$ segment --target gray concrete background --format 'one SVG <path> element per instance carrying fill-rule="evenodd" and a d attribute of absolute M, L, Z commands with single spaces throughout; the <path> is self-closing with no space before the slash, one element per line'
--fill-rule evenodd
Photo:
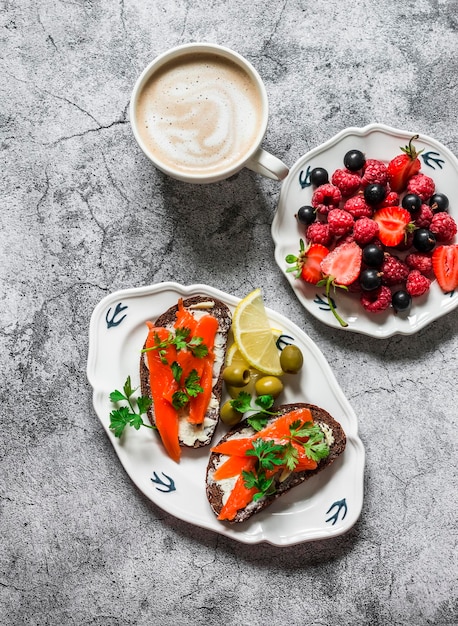
<path fill-rule="evenodd" d="M 279 195 L 280 185 L 245 170 L 226 182 L 198 188 L 167 179 L 152 168 L 133 141 L 127 113 L 131 89 L 138 74 L 152 58 L 173 45 L 199 40 L 217 42 L 242 52 L 262 74 L 270 98 L 271 118 L 264 146 L 290 165 L 301 155 L 346 127 L 378 122 L 431 135 L 458 154 L 458 3 L 454 0 L 360 0 L 285 0 L 281 2 L 102 0 L 9 0 L 1 3 L 1 96 L 0 109 L 2 176 L 0 268 L 1 310 L 1 480 L 0 623 L 7 625 L 135 625 L 280 625 L 395 624 L 450 626 L 457 623 L 456 567 L 457 310 L 413 336 L 378 340 L 332 330 L 305 313 L 274 262 L 270 227 Z M 166 281 L 207 283 L 239 296 L 262 284 L 266 304 L 288 316 L 311 336 L 331 362 L 340 385 L 360 418 L 360 434 L 367 451 L 364 506 L 360 520 L 348 534 L 332 540 L 279 549 L 268 545 L 245 546 L 174 519 L 137 492 L 124 472 L 94 412 L 86 372 L 89 315 L 102 297 L 117 289 Z"/>

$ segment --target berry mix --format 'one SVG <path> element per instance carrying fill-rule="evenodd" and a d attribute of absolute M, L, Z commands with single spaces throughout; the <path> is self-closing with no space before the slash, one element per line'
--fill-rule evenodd
<path fill-rule="evenodd" d="M 454 291 L 458 286 L 458 245 L 453 241 L 458 229 L 454 219 L 448 212 L 450 198 L 436 190 L 433 179 L 421 172 L 420 153 L 413 144 L 416 136 L 388 164 L 376 159 L 367 158 L 360 150 L 354 149 L 344 154 L 343 167 L 335 170 L 331 175 L 322 167 L 312 168 L 310 175 L 313 191 L 311 206 L 301 206 L 296 214 L 297 221 L 304 227 L 306 244 L 301 238 L 299 256 L 289 255 L 285 259 L 291 266 L 287 270 L 308 283 L 325 286 L 330 308 L 342 326 L 348 325 L 338 314 L 330 294 L 331 287 L 341 287 L 360 296 L 360 303 L 367 312 L 376 313 L 392 308 L 394 312 L 407 314 L 411 308 L 412 300 L 427 293 L 434 277 L 445 294 Z"/>

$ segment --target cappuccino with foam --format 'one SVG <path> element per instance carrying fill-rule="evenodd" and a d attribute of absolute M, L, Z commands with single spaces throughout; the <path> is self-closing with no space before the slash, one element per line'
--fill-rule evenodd
<path fill-rule="evenodd" d="M 184 173 L 211 174 L 223 171 L 244 160 L 254 146 L 258 146 L 263 112 L 262 99 L 256 84 L 245 70 L 230 60 L 213 54 L 195 53 L 188 58 L 172 60 L 159 69 L 146 83 L 138 98 L 136 114 L 139 131 L 145 144 L 159 162 Z"/>
<path fill-rule="evenodd" d="M 189 182 L 206 183 L 224 179 L 246 167 L 279 181 L 287 175 L 288 169 L 281 161 L 260 147 L 267 127 L 268 113 L 267 93 L 261 79 L 252 65 L 237 53 L 216 44 L 197 43 L 180 46 L 161 55 L 146 68 L 135 85 L 130 104 L 130 120 L 135 137 L 143 151 L 158 168 L 173 177 Z"/>

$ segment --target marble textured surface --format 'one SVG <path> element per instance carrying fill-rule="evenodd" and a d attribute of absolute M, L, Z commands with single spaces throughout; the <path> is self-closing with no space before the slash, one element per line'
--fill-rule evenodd
<path fill-rule="evenodd" d="M 458 156 L 458 2 L 454 0 L 360 0 L 284 0 L 274 3 L 171 0 L 72 0 L 9 0 L 1 3 L 1 91 L 0 114 L 2 172 L 0 225 L 1 353 L 0 622 L 5 625 L 172 625 L 345 624 L 450 626 L 457 623 L 456 466 L 458 310 L 412 336 L 378 340 L 330 329 L 304 312 L 274 262 L 270 227 L 279 194 L 279 184 L 245 170 L 227 181 L 198 188 L 168 179 L 151 167 L 132 138 L 127 112 L 131 89 L 138 74 L 152 58 L 173 45 L 199 40 L 217 42 L 243 53 L 261 73 L 269 93 L 271 116 L 264 146 L 290 165 L 302 154 L 348 126 L 380 122 L 433 136 Z M 93 410 L 86 370 L 89 317 L 98 300 L 113 290 L 170 280 L 207 283 L 241 297 L 262 284 L 266 304 L 291 318 L 308 333 L 326 355 L 360 420 L 360 435 L 366 447 L 365 499 L 361 518 L 349 533 L 336 539 L 284 548 L 242 545 L 174 519 L 137 492 L 123 470 Z"/>

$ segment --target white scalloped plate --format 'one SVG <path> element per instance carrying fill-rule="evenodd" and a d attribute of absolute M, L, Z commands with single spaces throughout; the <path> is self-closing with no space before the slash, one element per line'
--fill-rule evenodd
<path fill-rule="evenodd" d="M 307 178 L 307 172 L 316 167 L 325 167 L 331 175 L 334 170 L 343 167 L 343 157 L 348 150 L 358 149 L 365 153 L 367 158 L 375 158 L 387 162 L 400 152 L 400 146 L 406 145 L 415 133 L 398 130 L 379 124 L 372 124 L 362 128 L 348 128 L 300 158 L 291 169 L 288 176 L 282 184 L 278 208 L 272 223 L 272 236 L 275 243 L 275 259 L 283 273 L 288 268 L 284 258 L 289 254 L 298 254 L 300 237 L 304 237 L 304 230 L 294 217 L 300 206 L 310 204 L 313 191 Z M 410 314 L 404 317 L 397 315 L 391 310 L 376 314 L 367 313 L 360 304 L 358 296 L 338 289 L 332 294 L 340 314 L 348 323 L 348 327 L 342 328 L 324 301 L 324 290 L 294 278 L 293 273 L 287 273 L 287 277 L 296 296 L 308 312 L 324 323 L 334 328 L 361 333 L 378 338 L 385 338 L 397 334 L 410 335 L 456 308 L 458 304 L 458 290 L 451 294 L 444 294 L 435 280 L 431 285 L 429 293 L 424 296 L 414 299 Z M 458 204 L 455 199 L 458 186 L 458 160 L 447 148 L 435 140 L 421 134 L 415 142 L 416 149 L 423 149 L 420 159 L 422 163 L 421 171 L 431 177 L 436 182 L 436 189 L 449 197 L 451 205 L 449 211 L 458 222 Z"/>
<path fill-rule="evenodd" d="M 169 282 L 150 286 L 119 291 L 104 298 L 95 308 L 90 321 L 87 375 L 93 390 L 94 408 L 124 468 L 137 487 L 154 503 L 177 518 L 248 544 L 266 542 L 281 546 L 337 536 L 349 530 L 360 516 L 363 500 L 364 449 L 357 432 L 357 418 L 339 386 L 323 354 L 307 335 L 287 319 L 272 310 L 267 310 L 271 324 L 293 338 L 304 354 L 305 366 L 297 376 L 289 376 L 282 402 L 304 401 L 321 406 L 331 413 L 342 425 L 347 435 L 347 447 L 344 453 L 331 467 L 292 490 L 267 509 L 240 525 L 231 525 L 217 521 L 206 499 L 205 476 L 209 453 L 209 447 L 196 450 L 184 449 L 180 463 L 176 464 L 166 455 L 156 434 L 149 429 L 128 429 L 119 441 L 109 429 L 109 414 L 113 407 L 109 400 L 110 391 L 121 388 L 127 376 L 131 375 L 133 387 L 139 385 L 138 369 L 140 352 L 146 335 L 145 322 L 156 318 L 180 298 L 200 294 L 221 299 L 233 310 L 240 299 L 208 286 L 202 285 L 183 286 Z M 218 440 L 226 430 L 220 424 L 213 440 Z"/>

